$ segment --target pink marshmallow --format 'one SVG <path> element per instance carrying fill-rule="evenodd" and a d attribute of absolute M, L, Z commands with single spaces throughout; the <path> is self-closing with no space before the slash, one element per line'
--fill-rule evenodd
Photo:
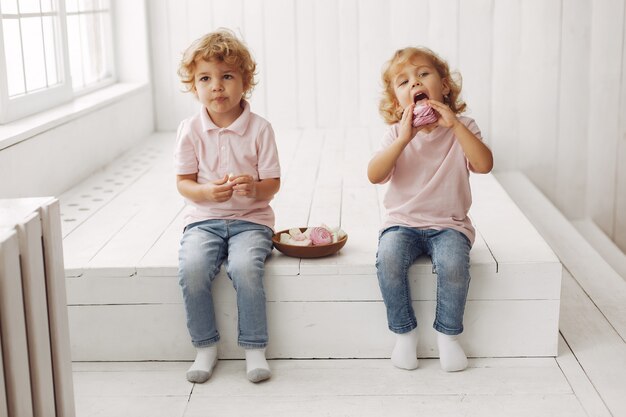
<path fill-rule="evenodd" d="M 431 106 L 427 105 L 416 105 L 413 112 L 414 113 L 413 124 L 414 127 L 418 127 L 436 122 L 438 118 L 435 112 Z"/>
<path fill-rule="evenodd" d="M 311 242 L 312 240 L 313 245 L 320 245 L 332 243 L 332 234 L 326 228 L 320 227 L 314 227 L 311 231 L 310 236 Z"/>

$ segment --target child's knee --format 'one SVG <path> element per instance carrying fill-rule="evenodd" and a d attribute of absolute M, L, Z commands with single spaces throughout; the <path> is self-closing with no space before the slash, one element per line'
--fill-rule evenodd
<path fill-rule="evenodd" d="M 246 259 L 248 260 L 229 261 L 228 270 L 228 274 L 232 280 L 235 287 L 239 292 L 239 289 L 253 291 L 258 290 L 263 288 L 264 263 L 260 261 L 252 259 Z"/>
<path fill-rule="evenodd" d="M 434 264 L 435 272 L 439 278 L 445 280 L 448 285 L 466 286 L 470 279 L 469 270 L 469 264 L 464 261 L 452 258 L 439 260 Z"/>

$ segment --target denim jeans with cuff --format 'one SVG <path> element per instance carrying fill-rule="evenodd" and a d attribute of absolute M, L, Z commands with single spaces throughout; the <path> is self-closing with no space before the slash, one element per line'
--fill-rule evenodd
<path fill-rule="evenodd" d="M 457 335 L 463 332 L 463 317 L 470 281 L 469 264 L 471 244 L 468 238 L 462 233 L 453 229 L 420 229 L 401 226 L 392 226 L 380 232 L 376 263 L 378 281 L 386 308 L 389 330 L 399 334 L 409 332 L 417 327 L 417 323 L 412 305 L 408 276 L 408 269 L 420 255 L 430 255 L 437 278 L 436 311 L 433 327 L 439 332 L 449 335 Z"/>
<path fill-rule="evenodd" d="M 268 342 L 265 293 L 263 283 L 265 261 L 272 249 L 272 230 L 267 226 L 240 220 L 209 220 L 191 224 L 186 227 L 182 237 L 179 253 L 179 283 L 182 289 L 187 318 L 187 325 L 194 347 L 203 347 L 215 344 L 220 338 L 216 325 L 213 296 L 211 286 L 223 262 L 227 261 L 226 271 L 237 293 L 238 327 L 238 343 L 240 347 L 257 349 L 266 347 Z"/>

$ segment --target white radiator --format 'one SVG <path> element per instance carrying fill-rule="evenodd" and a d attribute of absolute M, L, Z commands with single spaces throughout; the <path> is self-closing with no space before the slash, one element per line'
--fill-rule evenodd
<path fill-rule="evenodd" d="M 55 198 L 0 199 L 0 359 L 0 417 L 74 417 L 75 413 L 63 262 L 59 204 Z"/>

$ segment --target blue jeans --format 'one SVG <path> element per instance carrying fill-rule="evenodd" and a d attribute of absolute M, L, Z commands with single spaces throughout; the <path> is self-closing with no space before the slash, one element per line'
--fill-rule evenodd
<path fill-rule="evenodd" d="M 211 285 L 218 273 L 223 262 L 227 259 L 227 273 L 232 282 L 237 294 L 238 324 L 238 345 L 244 348 L 263 348 L 267 346 L 268 339 L 266 313 L 266 302 L 263 281 L 265 260 L 272 250 L 272 230 L 266 226 L 239 220 L 209 220 L 188 225 L 182 237 L 179 253 L 179 283 L 182 289 L 187 318 L 187 325 L 194 347 L 210 346 L 220 340 L 219 334 L 217 329 Z"/>
<path fill-rule="evenodd" d="M 432 229 L 421 229 L 399 226 L 391 226 L 380 233 L 376 262 L 378 281 L 386 308 L 389 328 L 394 333 L 405 333 L 417 328 L 417 323 L 412 305 L 408 277 L 408 269 L 421 254 L 431 256 L 437 278 L 436 312 L 433 327 L 439 332 L 450 335 L 460 334 L 463 330 L 463 317 L 470 279 L 469 270 L 469 254 L 471 247 L 469 239 L 463 234 L 453 229 L 436 230 Z"/>

